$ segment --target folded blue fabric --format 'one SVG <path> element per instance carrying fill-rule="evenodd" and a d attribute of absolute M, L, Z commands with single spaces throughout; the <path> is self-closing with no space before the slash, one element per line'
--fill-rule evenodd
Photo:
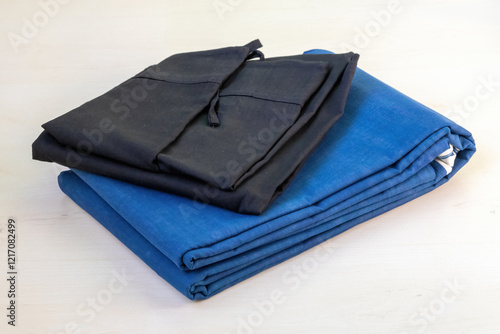
<path fill-rule="evenodd" d="M 60 173 L 59 180 L 61 189 L 112 233 L 162 277 L 190 299 L 205 299 L 235 284 L 310 248 L 358 224 L 407 202 L 432 190 L 446 182 L 468 161 L 475 151 L 474 141 L 470 133 L 450 120 L 413 100 L 366 73 L 358 69 L 353 80 L 344 116 L 336 123 L 284 193 L 260 216 L 244 215 L 174 195 L 140 187 L 120 181 L 76 170 Z M 326 51 L 315 50 L 308 53 L 322 53 Z"/>

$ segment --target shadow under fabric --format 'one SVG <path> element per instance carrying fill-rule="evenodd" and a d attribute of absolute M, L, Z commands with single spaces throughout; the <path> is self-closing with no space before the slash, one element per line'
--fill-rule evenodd
<path fill-rule="evenodd" d="M 470 133 L 450 120 L 413 100 L 366 73 L 358 68 L 353 80 L 344 115 L 337 121 L 282 195 L 260 216 L 246 215 L 195 202 L 189 199 L 77 170 L 60 173 L 59 183 L 62 190 L 120 240 L 163 278 L 189 299 L 206 299 L 249 277 L 290 258 L 358 224 L 425 194 L 446 182 L 469 160 L 475 151 L 474 141 Z M 323 53 L 327 51 L 316 50 L 309 53 Z"/>

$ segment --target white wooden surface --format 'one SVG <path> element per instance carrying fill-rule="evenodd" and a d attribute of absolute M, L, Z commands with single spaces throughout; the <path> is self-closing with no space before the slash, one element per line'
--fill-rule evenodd
<path fill-rule="evenodd" d="M 0 310 L 0 333 L 410 333 L 500 333 L 500 138 L 500 2 L 495 0 L 355 1 L 292 1 L 234 0 L 182 1 L 160 0 L 60 1 L 58 7 L 50 6 L 51 16 L 44 14 L 39 1 L 0 0 Z M 359 226 L 327 242 L 320 260 L 313 249 L 204 301 L 192 302 L 173 289 L 59 190 L 56 183 L 59 167 L 31 160 L 31 144 L 41 131 L 40 125 L 102 93 L 146 67 L 178 52 L 243 44 L 260 37 L 266 56 L 291 55 L 316 47 L 340 51 L 347 46 L 361 54 L 360 67 L 417 100 L 461 122 L 476 138 L 478 151 L 469 164 L 448 184 L 425 196 Z M 18 224 L 17 327 L 7 326 L 6 223 L 13 216 Z M 115 279 L 117 271 L 127 274 L 124 285 Z M 479 89 L 482 99 L 474 97 Z M 459 114 L 456 105 L 465 110 Z"/>

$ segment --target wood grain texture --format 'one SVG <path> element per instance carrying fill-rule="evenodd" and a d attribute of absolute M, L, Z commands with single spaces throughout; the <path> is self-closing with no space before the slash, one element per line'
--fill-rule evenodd
<path fill-rule="evenodd" d="M 377 1 L 283 1 L 214 0 L 202 1 L 143 0 L 78 1 L 58 0 L 26 1 L 0 0 L 0 311 L 0 333 L 317 333 L 500 333 L 500 156 L 499 152 L 500 96 L 500 2 L 492 0 Z M 266 57 L 297 54 L 316 47 L 340 52 L 347 47 L 361 54 L 359 67 L 433 109 L 460 122 L 474 134 L 479 151 L 455 178 L 439 189 L 401 207 L 347 231 L 322 245 L 321 259 L 315 248 L 245 281 L 204 302 L 189 301 L 159 277 L 57 188 L 56 177 L 62 167 L 31 160 L 31 144 L 41 131 L 40 125 L 104 92 L 148 66 L 178 52 L 244 44 L 260 37 Z M 18 246 L 17 327 L 7 326 L 6 227 L 8 217 L 14 217 L 18 225 Z M 489 96 L 474 100 L 477 88 Z"/>

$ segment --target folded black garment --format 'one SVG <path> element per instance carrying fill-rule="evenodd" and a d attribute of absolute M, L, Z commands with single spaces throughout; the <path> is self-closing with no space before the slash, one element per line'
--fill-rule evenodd
<path fill-rule="evenodd" d="M 330 130 L 285 192 L 260 216 L 243 215 L 208 205 L 200 208 L 197 202 L 167 193 L 153 190 L 78 170 L 63 172 L 58 178 L 61 189 L 169 283 L 190 299 L 206 299 L 256 274 L 288 259 L 365 221 L 430 192 L 450 180 L 472 157 L 476 149 L 472 134 L 443 116 L 411 99 L 361 70 L 357 70 L 352 83 L 345 114 Z M 371 269 L 367 268 L 361 275 L 369 275 Z M 322 49 L 308 52 L 327 52 Z"/>
<path fill-rule="evenodd" d="M 258 49 L 262 44 L 257 40 L 244 46 L 178 54 L 150 67 L 102 95 L 43 125 L 45 130 L 33 144 L 33 158 L 60 164 L 183 196 L 238 212 L 249 214 L 261 214 L 292 180 L 307 158 L 332 126 L 342 116 L 359 55 L 353 53 L 304 55 L 264 59 Z"/>

